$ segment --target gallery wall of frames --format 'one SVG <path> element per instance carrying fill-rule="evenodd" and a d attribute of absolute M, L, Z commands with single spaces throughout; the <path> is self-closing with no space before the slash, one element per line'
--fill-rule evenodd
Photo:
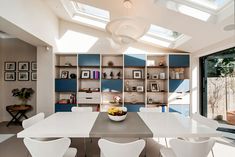
<path fill-rule="evenodd" d="M 189 86 L 190 80 L 189 75 L 190 62 L 188 54 L 116 54 L 56 54 L 55 59 L 55 112 L 67 111 L 71 111 L 71 107 L 76 106 L 92 106 L 94 111 L 106 111 L 111 106 L 125 106 L 130 111 L 137 112 L 141 106 L 150 107 L 161 107 L 163 112 L 178 112 L 187 116 L 189 113 L 190 95 Z"/>

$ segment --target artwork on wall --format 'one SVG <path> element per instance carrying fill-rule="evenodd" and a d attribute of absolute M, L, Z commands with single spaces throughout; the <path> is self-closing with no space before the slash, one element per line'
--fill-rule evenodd
<path fill-rule="evenodd" d="M 136 89 L 137 87 L 137 92 L 144 92 L 144 87 L 142 86 L 137 86 Z"/>
<path fill-rule="evenodd" d="M 16 69 L 16 62 L 5 62 L 4 66 L 4 70 L 7 71 L 15 71 Z"/>
<path fill-rule="evenodd" d="M 4 75 L 4 80 L 7 81 L 15 81 L 16 79 L 16 73 L 14 72 L 5 72 Z"/>
<path fill-rule="evenodd" d="M 152 93 L 153 92 L 160 91 L 160 88 L 158 83 L 154 82 L 153 81 L 150 85 Z"/>
<path fill-rule="evenodd" d="M 69 73 L 69 71 L 62 71 L 61 74 L 61 78 L 66 79 L 68 79 Z"/>
<path fill-rule="evenodd" d="M 142 78 L 142 71 L 140 70 L 133 70 L 133 78 L 140 79 Z"/>
<path fill-rule="evenodd" d="M 32 81 L 36 81 L 37 79 L 37 73 L 36 72 L 32 72 L 31 75 L 31 79 Z"/>
<path fill-rule="evenodd" d="M 31 61 L 31 70 L 33 71 L 37 71 L 37 64 L 34 60 L 32 63 Z"/>
<path fill-rule="evenodd" d="M 81 78 L 90 78 L 90 71 L 88 70 L 82 70 L 81 73 Z"/>
<path fill-rule="evenodd" d="M 18 81 L 28 81 L 29 79 L 29 72 L 18 72 Z"/>
<path fill-rule="evenodd" d="M 29 71 L 29 62 L 18 62 L 18 71 Z"/>

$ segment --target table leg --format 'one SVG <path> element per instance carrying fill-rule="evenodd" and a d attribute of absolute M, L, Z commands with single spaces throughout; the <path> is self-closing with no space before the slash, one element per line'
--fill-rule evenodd
<path fill-rule="evenodd" d="M 7 127 L 12 123 L 15 121 L 15 122 L 19 122 L 17 117 L 20 113 L 21 112 L 17 112 L 15 115 L 9 111 L 8 112 L 12 117 L 11 121 L 9 123 L 8 121 Z"/>

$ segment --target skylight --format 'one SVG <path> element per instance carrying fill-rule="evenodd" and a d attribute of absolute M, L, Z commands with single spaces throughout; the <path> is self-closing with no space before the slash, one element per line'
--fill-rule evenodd
<path fill-rule="evenodd" d="M 73 19 L 84 24 L 103 29 L 105 29 L 106 25 L 109 21 L 110 20 L 110 16 L 109 11 L 98 8 L 88 5 L 80 3 L 76 1 L 70 0 L 63 0 L 63 1 L 65 5 L 66 9 Z"/>

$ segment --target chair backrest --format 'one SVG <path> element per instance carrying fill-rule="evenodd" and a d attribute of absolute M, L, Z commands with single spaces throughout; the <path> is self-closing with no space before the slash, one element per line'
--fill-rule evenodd
<path fill-rule="evenodd" d="M 63 157 L 69 147 L 71 143 L 71 140 L 68 138 L 63 138 L 55 140 L 49 141 L 39 141 L 34 139 L 28 138 L 24 138 L 24 143 L 29 151 L 32 157 Z"/>
<path fill-rule="evenodd" d="M 145 141 L 143 140 L 138 140 L 133 142 L 127 143 L 117 143 L 109 141 L 104 139 L 100 139 L 98 142 L 98 144 L 100 148 L 101 152 L 101 156 L 106 157 L 139 157 L 140 154 L 145 146 Z"/>
<path fill-rule="evenodd" d="M 27 119 L 23 120 L 22 125 L 24 129 L 25 129 L 42 120 L 45 118 L 45 114 L 43 113 L 38 113 L 38 114 L 34 116 Z"/>
<path fill-rule="evenodd" d="M 177 157 L 207 157 L 210 151 L 214 145 L 215 141 L 216 140 L 211 139 L 199 142 L 192 142 L 179 139 L 173 139 L 171 140 L 170 141 L 170 145 L 172 148 L 176 156 Z"/>
<path fill-rule="evenodd" d="M 139 111 L 142 112 L 162 112 L 162 108 L 160 107 L 154 107 L 148 108 L 144 107 L 140 107 Z"/>
<path fill-rule="evenodd" d="M 73 112 L 92 112 L 92 107 L 72 107 L 71 110 Z"/>
<path fill-rule="evenodd" d="M 218 122 L 214 120 L 206 118 L 207 117 L 202 116 L 197 113 L 193 114 L 192 115 L 192 119 L 196 121 L 209 127 L 216 130 L 219 126 Z"/>

